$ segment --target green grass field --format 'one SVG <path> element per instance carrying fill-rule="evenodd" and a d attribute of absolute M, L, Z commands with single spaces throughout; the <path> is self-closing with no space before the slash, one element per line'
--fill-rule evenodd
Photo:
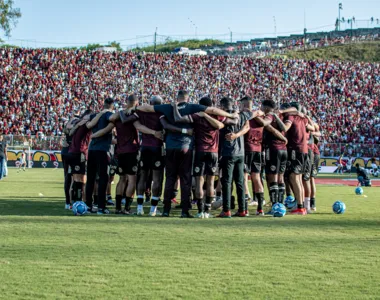
<path fill-rule="evenodd" d="M 0 182 L 0 299 L 227 299 L 303 299 L 307 298 L 336 299 L 380 299 L 380 210 L 379 206 L 380 188 L 365 188 L 366 197 L 354 195 L 354 188 L 339 186 L 319 186 L 318 213 L 306 216 L 295 216 L 234 219 L 213 219 L 193 220 L 176 218 L 180 212 L 174 212 L 172 218 L 158 218 L 123 216 L 90 216 L 76 217 L 63 209 L 64 205 L 61 170 L 48 170 L 34 169 L 18 174 L 12 169 L 9 177 Z M 336 200 L 343 200 L 348 208 L 343 216 L 332 214 L 331 205 Z"/>

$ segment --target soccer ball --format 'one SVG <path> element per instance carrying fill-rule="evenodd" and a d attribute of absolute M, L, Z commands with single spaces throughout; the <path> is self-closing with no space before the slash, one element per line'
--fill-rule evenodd
<path fill-rule="evenodd" d="M 373 176 L 376 177 L 380 176 L 379 175 L 379 172 L 377 171 L 375 172 L 374 172 Z"/>
<path fill-rule="evenodd" d="M 361 187 L 357 187 L 355 190 L 356 195 L 362 195 L 363 193 L 363 189 Z"/>
<path fill-rule="evenodd" d="M 76 215 L 84 215 L 87 211 L 87 205 L 82 201 L 78 201 L 73 204 L 72 210 L 75 216 Z"/>
<path fill-rule="evenodd" d="M 276 217 L 283 217 L 286 213 L 286 208 L 283 204 L 279 203 L 277 203 L 272 206 L 272 208 L 273 216 Z"/>
<path fill-rule="evenodd" d="M 370 169 L 369 172 L 372 176 L 374 174 L 374 170 L 372 169 Z"/>
<path fill-rule="evenodd" d="M 344 213 L 346 209 L 346 205 L 341 201 L 336 201 L 333 205 L 332 207 L 335 214 L 342 214 Z"/>
<path fill-rule="evenodd" d="M 294 197 L 292 196 L 288 196 L 287 198 L 286 196 L 285 203 L 285 207 L 289 209 L 293 209 L 297 204 Z"/>

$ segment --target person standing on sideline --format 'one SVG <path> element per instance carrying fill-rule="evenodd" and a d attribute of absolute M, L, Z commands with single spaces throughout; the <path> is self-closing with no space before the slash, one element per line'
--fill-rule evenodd
<path fill-rule="evenodd" d="M 93 138 L 90 143 L 89 147 L 87 165 L 87 183 L 85 189 L 86 203 L 89 208 L 89 212 L 92 212 L 94 189 L 97 173 L 99 177 L 98 188 L 98 209 L 97 214 L 101 215 L 105 214 L 109 214 L 109 210 L 107 210 L 105 206 L 106 196 L 106 192 L 108 181 L 108 152 L 112 142 L 112 134 L 111 132 L 98 138 Z M 114 107 L 114 100 L 111 98 L 106 98 L 104 102 L 104 110 L 97 115 L 101 114 L 100 118 L 96 125 L 92 128 L 92 132 L 95 133 L 105 128 L 110 124 L 109 120 L 112 115 L 112 111 Z M 96 117 L 96 115 L 92 115 L 90 122 Z"/>
<path fill-rule="evenodd" d="M 0 132 L 0 180 L 2 180 L 4 176 L 4 163 L 6 162 L 7 152 L 7 145 L 4 139 L 2 132 Z"/>
<path fill-rule="evenodd" d="M 3 176 L 4 178 L 8 176 L 7 160 L 7 155 L 5 152 L 5 158 L 3 160 Z M 6 146 L 7 146 L 7 142 L 4 140 Z"/>
<path fill-rule="evenodd" d="M 21 153 L 21 157 L 19 157 L 19 167 L 17 172 L 18 174 L 21 170 L 21 167 L 25 173 L 26 169 L 26 149 L 22 149 L 24 150 Z"/>

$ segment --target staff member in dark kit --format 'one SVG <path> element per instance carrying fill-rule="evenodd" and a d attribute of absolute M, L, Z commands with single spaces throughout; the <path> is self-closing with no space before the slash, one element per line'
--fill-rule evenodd
<path fill-rule="evenodd" d="M 4 137 L 1 131 L 0 132 L 0 180 L 2 180 L 4 176 L 4 163 L 6 163 L 7 151 L 7 145 L 4 139 Z"/>
<path fill-rule="evenodd" d="M 86 203 L 91 213 L 92 209 L 94 188 L 97 173 L 99 175 L 98 190 L 98 215 L 109 214 L 109 212 L 105 207 L 106 192 L 108 181 L 108 157 L 107 152 L 108 152 L 112 142 L 112 134 L 110 131 L 109 133 L 100 137 L 92 139 L 89 146 L 87 168 L 87 182 L 85 191 L 86 197 Z M 114 101 L 111 97 L 104 100 L 104 110 L 100 112 L 101 116 L 96 126 L 92 128 L 92 132 L 95 133 L 100 130 L 105 129 L 109 124 L 109 120 L 111 116 L 114 105 Z M 91 120 L 94 119 L 97 115 L 92 115 Z"/>
<path fill-rule="evenodd" d="M 236 191 L 238 199 L 238 211 L 234 216 L 242 217 L 246 217 L 246 211 L 244 195 L 244 160 L 245 156 L 244 147 L 244 140 L 243 135 L 249 131 L 249 124 L 247 121 L 264 114 L 260 111 L 253 112 L 249 111 L 243 111 L 238 114 L 238 124 L 226 126 L 220 131 L 220 141 L 219 145 L 221 156 L 220 166 L 222 171 L 222 179 L 221 177 L 223 200 L 223 212 L 217 217 L 226 218 L 230 218 L 231 216 L 230 208 L 231 202 L 231 188 L 232 182 L 234 179 L 236 186 Z M 230 98 L 226 97 L 221 99 L 220 104 L 223 110 L 233 113 L 234 100 Z M 241 130 L 246 126 L 247 130 Z"/>
<path fill-rule="evenodd" d="M 181 190 L 182 218 L 192 218 L 193 216 L 189 214 L 189 204 L 191 193 L 192 178 L 190 170 L 192 165 L 194 140 L 192 136 L 187 135 L 189 129 L 192 129 L 191 124 L 182 123 L 175 123 L 172 104 L 163 104 L 165 105 L 145 106 L 138 107 L 137 110 L 148 112 L 158 112 L 165 116 L 169 123 L 175 124 L 182 129 L 182 133 L 170 132 L 166 135 L 166 179 L 164 195 L 164 208 L 163 217 L 169 217 L 171 206 L 171 201 L 173 194 L 176 181 L 180 177 Z M 193 114 L 204 111 L 209 114 L 219 115 L 225 117 L 235 118 L 238 115 L 228 113 L 213 107 L 207 107 L 197 104 L 189 104 L 189 95 L 187 91 L 179 90 L 177 100 L 178 109 L 182 116 Z"/>

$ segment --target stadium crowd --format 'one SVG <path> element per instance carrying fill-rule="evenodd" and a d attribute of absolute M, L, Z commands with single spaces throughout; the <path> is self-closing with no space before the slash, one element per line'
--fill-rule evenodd
<path fill-rule="evenodd" d="M 191 101 L 195 102 L 202 96 L 207 94 L 215 101 L 225 95 L 237 99 L 245 95 L 252 95 L 256 102 L 263 99 L 273 99 L 278 103 L 298 101 L 307 107 L 319 121 L 326 143 L 352 143 L 379 144 L 380 112 L 379 108 L 380 82 L 379 64 L 332 61 L 314 61 L 269 59 L 256 59 L 244 57 L 210 56 L 200 57 L 182 56 L 167 54 L 135 54 L 131 52 L 90 52 L 74 50 L 34 49 L 19 49 L 0 49 L 0 125 L 5 135 L 35 135 L 39 137 L 60 136 L 65 123 L 73 114 L 81 111 L 84 107 L 98 110 L 106 97 L 115 98 L 117 109 L 123 105 L 127 94 L 133 90 L 144 103 L 153 95 L 162 95 L 165 102 L 173 101 L 179 89 L 187 89 L 190 93 Z"/>

